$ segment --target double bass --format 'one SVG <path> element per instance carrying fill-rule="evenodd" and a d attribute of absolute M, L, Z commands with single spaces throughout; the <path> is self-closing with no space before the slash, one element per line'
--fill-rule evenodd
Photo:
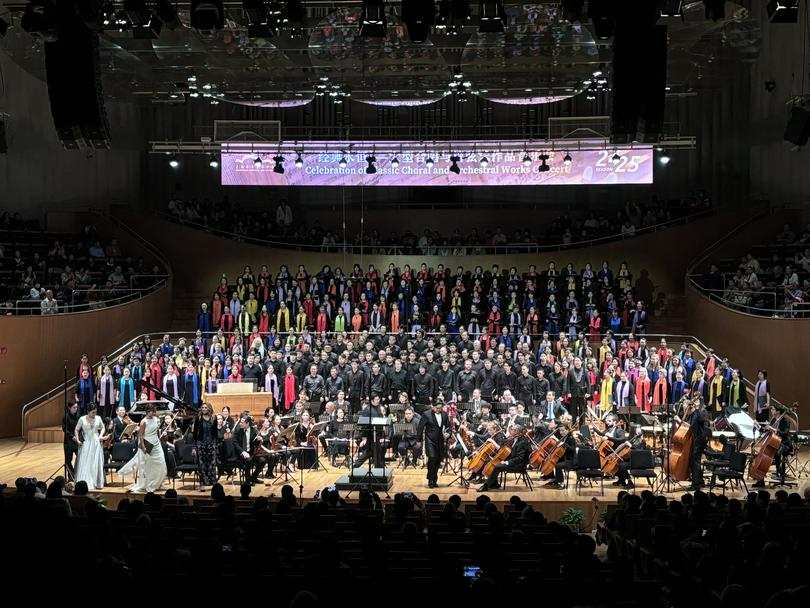
<path fill-rule="evenodd" d="M 698 406 L 699 398 L 692 401 L 688 401 L 684 407 L 682 420 L 673 433 L 670 442 L 670 448 L 667 458 L 667 465 L 670 478 L 675 481 L 687 481 L 690 477 L 691 454 L 692 446 L 694 442 L 694 434 L 689 424 L 685 419 L 689 417 L 695 410 Z"/>
<path fill-rule="evenodd" d="M 790 411 L 786 409 L 767 427 L 768 431 L 761 443 L 757 454 L 754 458 L 749 468 L 749 478 L 759 481 L 764 480 L 782 444 L 782 438 L 778 432 L 780 421 Z M 798 404 L 794 403 L 793 408 Z"/>

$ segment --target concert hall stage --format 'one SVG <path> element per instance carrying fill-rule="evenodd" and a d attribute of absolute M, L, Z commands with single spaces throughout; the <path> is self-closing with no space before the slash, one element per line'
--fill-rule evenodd
<path fill-rule="evenodd" d="M 562 490 L 545 489 L 535 473 L 531 476 L 534 488 L 530 491 L 510 474 L 506 488 L 486 492 L 496 502 L 507 502 L 513 494 L 536 507 L 549 519 L 557 519 L 566 508 L 577 507 L 585 513 L 585 522 L 596 522 L 608 505 L 613 504 L 620 489 L 610 485 L 610 479 L 605 484 L 605 496 L 600 496 L 598 484 L 575 492 L 573 473 L 569 489 Z M 61 474 L 63 453 L 62 444 L 25 442 L 21 439 L 1 439 L 0 444 L 0 483 L 6 483 L 12 490 L 17 477 L 33 477 L 43 480 L 54 474 Z M 479 495 L 476 491 L 479 484 L 472 484 L 467 488 L 449 484 L 457 476 L 449 471 L 439 477 L 439 488 L 428 489 L 424 469 L 393 469 L 393 485 L 389 491 L 390 497 L 399 492 L 411 492 L 425 502 L 430 494 L 436 493 L 442 501 L 457 493 L 464 502 L 474 502 Z M 310 500 L 317 491 L 336 483 L 339 478 L 349 473 L 348 468 L 332 468 L 324 457 L 320 461 L 328 466 L 328 470 L 312 470 L 303 472 L 303 497 Z M 100 491 L 109 508 L 114 508 L 120 499 L 127 496 L 126 490 L 132 483 L 131 478 L 122 486 L 120 477 L 115 476 L 113 485 Z M 251 496 L 280 496 L 282 481 L 265 480 L 265 484 L 254 486 Z M 191 476 L 187 476 L 185 481 L 178 479 L 175 487 L 181 495 L 206 497 L 209 493 L 193 489 Z M 226 493 L 239 497 L 239 482 L 221 479 Z M 785 490 L 802 493 L 810 484 L 810 478 L 805 474 L 798 481 L 798 486 Z M 806 472 L 810 467 L 810 453 L 805 449 L 800 453 L 799 464 Z M 298 492 L 302 477 L 300 471 L 285 481 Z M 673 486 L 668 496 L 676 497 L 684 492 L 686 484 L 681 488 Z M 732 489 L 725 492 L 730 496 L 743 497 L 745 491 Z M 640 481 L 635 491 L 640 492 L 648 487 Z M 167 481 L 164 490 L 172 486 Z M 349 499 L 358 495 L 354 491 Z M 381 497 L 386 500 L 383 492 L 379 492 Z M 344 498 L 348 492 L 342 491 Z"/>

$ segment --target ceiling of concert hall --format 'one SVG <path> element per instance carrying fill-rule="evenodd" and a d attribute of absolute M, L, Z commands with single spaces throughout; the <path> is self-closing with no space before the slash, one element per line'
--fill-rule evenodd
<path fill-rule="evenodd" d="M 320 95 L 339 103 L 351 100 L 376 105 L 424 105 L 450 95 L 462 101 L 476 97 L 507 104 L 541 104 L 580 95 L 599 95 L 610 88 L 611 42 L 597 39 L 590 20 L 565 21 L 560 2 L 505 3 L 506 20 L 504 33 L 479 33 L 476 2 L 470 3 L 474 18 L 452 36 L 434 29 L 424 43 L 412 43 L 401 17 L 401 3 L 386 3 L 387 33 L 385 37 L 358 36 L 361 2 L 304 2 L 303 28 L 250 36 L 242 2 L 225 2 L 225 27 L 208 39 L 190 27 L 189 2 L 176 2 L 181 25 L 174 30 L 164 26 L 154 38 L 134 37 L 131 28 L 116 29 L 117 17 L 100 33 L 100 60 L 105 96 L 110 99 L 173 103 L 229 103 L 266 107 L 289 107 L 307 104 Z M 738 3 L 726 2 L 725 17 L 715 21 L 706 18 L 703 2 L 686 2 L 683 19 L 666 20 L 669 30 L 668 86 L 674 95 L 717 85 L 727 78 L 724 67 L 729 61 L 744 62 L 757 58 L 760 28 Z M 0 44 L 25 70 L 44 80 L 43 43 L 18 27 L 26 2 L 4 2 L 11 27 Z"/>

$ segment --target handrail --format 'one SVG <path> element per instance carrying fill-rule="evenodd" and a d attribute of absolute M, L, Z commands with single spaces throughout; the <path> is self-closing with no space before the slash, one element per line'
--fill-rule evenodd
<path fill-rule="evenodd" d="M 717 292 L 724 294 L 728 291 L 735 294 L 756 294 L 773 296 L 773 300 L 774 304 L 772 309 L 759 309 L 757 310 L 770 311 L 776 311 L 777 309 L 776 300 L 777 302 L 776 293 L 767 291 L 746 290 L 742 290 L 732 287 L 728 289 L 714 289 L 702 288 L 702 292 L 712 294 Z M 719 296 L 710 295 L 710 298 L 718 301 L 727 302 L 734 307 L 742 306 L 747 307 L 747 305 L 742 305 L 734 302 L 723 295 Z M 694 279 L 692 284 L 696 284 Z"/>
<path fill-rule="evenodd" d="M 134 345 L 148 337 L 157 345 L 164 336 L 193 339 L 196 330 L 188 331 L 170 331 L 142 333 L 131 339 L 106 356 L 108 361 L 116 359 L 120 355 L 130 351 Z M 23 405 L 21 409 L 21 435 L 25 437 L 25 415 L 65 390 L 71 390 L 76 384 L 75 378 L 68 380 L 67 386 L 64 382 Z M 642 336 L 648 339 L 667 339 L 697 345 L 704 354 L 709 350 L 708 346 L 695 336 L 686 334 L 672 334 L 648 333 Z M 751 381 L 744 377 L 743 382 L 749 390 L 753 391 L 755 386 Z M 438 332 L 425 332 L 425 339 L 438 334 Z M 97 368 L 101 363 L 100 358 L 92 367 Z M 377 335 L 381 332 L 367 332 L 369 336 Z M 721 360 L 715 353 L 714 357 L 718 364 Z M 772 398 L 780 406 L 780 401 Z M 282 336 L 286 334 L 278 334 Z"/>
<path fill-rule="evenodd" d="M 109 291 L 116 292 L 135 293 L 150 292 L 166 282 L 164 278 L 157 281 L 148 287 L 131 289 L 127 288 L 120 288 L 114 287 Z M 75 295 L 78 293 L 87 293 L 105 291 L 107 290 L 103 288 L 80 289 L 73 290 L 71 294 L 71 308 L 76 307 L 75 300 Z M 126 299 L 130 296 L 122 295 L 111 299 L 92 303 L 79 304 L 78 306 L 91 306 L 102 302 L 105 304 Z"/>
<path fill-rule="evenodd" d="M 701 211 L 646 227 L 636 228 L 632 236 L 616 233 L 566 244 L 512 243 L 501 245 L 433 245 L 429 248 L 436 252 L 432 255 L 442 255 L 438 251 L 449 250 L 454 255 L 482 255 L 514 253 L 539 253 L 543 251 L 559 251 L 582 247 L 588 247 L 603 243 L 632 238 L 657 231 L 678 224 L 684 224 L 713 214 L 713 208 L 708 208 Z M 214 235 L 259 245 L 293 249 L 345 253 L 349 252 L 362 254 L 367 252 L 382 251 L 389 255 L 394 250 L 403 250 L 402 244 L 388 245 L 378 245 L 346 243 L 322 244 L 310 244 L 270 239 L 263 239 L 242 235 L 181 218 L 161 211 L 158 216 L 168 221 L 207 232 Z M 429 255 L 420 251 L 418 255 Z M 460 249 L 464 253 L 456 254 Z"/>

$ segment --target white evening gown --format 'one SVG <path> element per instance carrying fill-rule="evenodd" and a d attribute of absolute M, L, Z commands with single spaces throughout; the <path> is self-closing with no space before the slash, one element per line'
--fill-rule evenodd
<path fill-rule="evenodd" d="M 158 434 L 159 422 L 157 417 L 145 418 L 146 424 L 144 435 L 144 440 L 154 446 L 148 455 L 139 448 L 133 458 L 119 470 L 119 475 L 124 475 L 137 472 L 137 480 L 130 490 L 134 492 L 155 492 L 160 490 L 167 473 L 167 468 L 163 451 Z"/>
<path fill-rule="evenodd" d="M 97 415 L 91 423 L 87 415 L 80 417 L 77 428 L 81 430 L 83 437 L 83 442 L 78 451 L 78 460 L 75 477 L 76 481 L 85 481 L 90 491 L 104 488 L 104 453 L 100 437 L 103 429 L 103 422 Z"/>

